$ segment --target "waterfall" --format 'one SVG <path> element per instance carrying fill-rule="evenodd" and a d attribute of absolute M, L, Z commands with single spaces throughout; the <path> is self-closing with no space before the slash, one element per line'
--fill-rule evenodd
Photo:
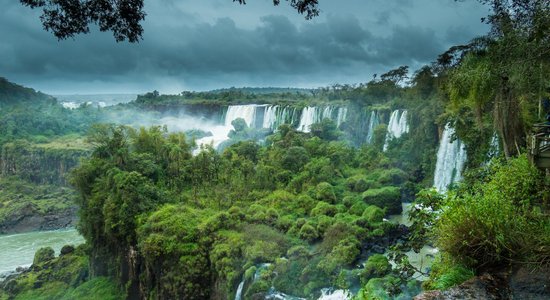
<path fill-rule="evenodd" d="M 257 105 L 251 104 L 253 105 L 233 105 L 229 106 L 226 114 L 224 123 L 226 127 L 227 126 L 232 127 L 231 122 L 239 118 L 245 119 L 246 124 L 250 127 L 254 127 L 256 115 L 256 109 L 262 105 Z"/>
<path fill-rule="evenodd" d="M 437 156 L 436 168 L 434 175 L 434 185 L 438 192 L 446 192 L 449 185 L 460 180 L 462 171 L 466 160 L 466 152 L 464 144 L 458 139 L 453 141 L 451 140 L 454 134 L 454 129 L 447 124 L 445 127 L 438 151 Z"/>
<path fill-rule="evenodd" d="M 317 299 L 320 300 L 345 300 L 352 299 L 353 297 L 351 293 L 347 290 L 334 290 L 330 288 L 326 288 L 321 290 L 321 296 Z"/>
<path fill-rule="evenodd" d="M 277 111 L 280 107 L 276 105 L 274 106 L 267 106 L 267 107 L 264 113 L 264 118 L 262 124 L 262 128 L 264 128 L 275 129 L 273 128 L 277 121 Z"/>
<path fill-rule="evenodd" d="M 316 112 L 317 112 L 317 108 L 315 107 L 304 107 L 302 111 L 300 122 L 298 126 L 297 130 L 305 132 L 310 132 L 310 126 L 314 123 L 319 122 Z"/>
<path fill-rule="evenodd" d="M 245 281 L 243 281 L 245 280 L 241 281 L 236 292 L 235 299 L 236 300 L 241 300 L 242 298 L 242 293 L 244 286 Z"/>
<path fill-rule="evenodd" d="M 338 110 L 336 124 L 337 122 L 337 127 L 340 127 L 341 124 L 346 121 L 347 117 L 347 107 L 339 107 Z"/>
<path fill-rule="evenodd" d="M 372 111 L 369 120 L 369 122 L 367 136 L 366 141 L 369 145 L 372 141 L 372 139 L 374 135 L 374 129 L 378 126 L 380 122 L 379 121 L 378 112 L 376 111 Z"/>
<path fill-rule="evenodd" d="M 403 110 L 400 115 L 400 110 L 394 110 L 391 115 L 388 125 L 386 137 L 383 149 L 383 151 L 386 151 L 388 146 L 389 141 L 395 138 L 399 138 L 405 133 L 409 132 L 409 128 L 407 120 L 408 113 L 407 110 Z"/>
<path fill-rule="evenodd" d="M 224 120 L 223 125 L 218 125 L 208 129 L 213 135 L 196 140 L 197 145 L 201 145 L 212 144 L 213 148 L 216 149 L 223 142 L 228 139 L 228 134 L 233 128 L 231 122 L 239 118 L 245 119 L 246 124 L 250 127 L 255 127 L 256 121 L 257 109 L 265 107 L 265 105 L 259 105 L 253 104 L 249 105 L 234 105 L 228 106 L 227 112 Z M 193 152 L 196 154 L 201 150 L 197 149 Z"/>

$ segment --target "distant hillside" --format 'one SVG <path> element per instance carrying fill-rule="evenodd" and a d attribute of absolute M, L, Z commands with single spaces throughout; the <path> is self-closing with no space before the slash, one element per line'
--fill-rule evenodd
<path fill-rule="evenodd" d="M 239 88 L 231 87 L 233 88 L 216 89 L 209 92 L 216 93 L 221 93 L 233 91 L 237 91 L 248 94 L 271 94 L 288 93 L 292 93 L 309 94 L 316 89 L 294 88 L 286 87 L 288 88 L 274 87 L 245 87 Z"/>
<path fill-rule="evenodd" d="M 54 103 L 56 99 L 51 96 L 40 92 L 38 92 L 31 88 L 24 87 L 20 85 L 10 82 L 6 78 L 0 77 L 0 106 L 20 103 L 25 102 L 43 102 Z"/>

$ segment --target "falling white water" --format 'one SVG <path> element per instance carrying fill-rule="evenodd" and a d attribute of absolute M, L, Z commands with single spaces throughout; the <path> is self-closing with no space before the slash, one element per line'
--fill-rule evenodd
<path fill-rule="evenodd" d="M 466 159 L 466 152 L 464 144 L 459 139 L 452 141 L 454 133 L 454 129 L 447 124 L 445 127 L 438 151 L 437 156 L 436 168 L 434 175 L 434 186 L 438 191 L 442 193 L 447 191 L 449 185 L 460 180 L 461 180 L 461 175 Z"/>
<path fill-rule="evenodd" d="M 263 107 L 263 105 L 258 105 L 253 104 L 249 105 L 235 105 L 229 106 L 224 120 L 224 125 L 219 125 L 209 129 L 212 134 L 211 136 L 206 137 L 196 140 L 197 146 L 206 145 L 211 145 L 215 150 L 223 142 L 228 139 L 228 135 L 231 130 L 234 129 L 231 122 L 239 118 L 244 119 L 246 123 L 249 127 L 254 126 L 256 117 L 256 112 L 259 107 Z M 194 155 L 200 152 L 200 148 L 194 151 Z"/>
<path fill-rule="evenodd" d="M 242 298 L 242 293 L 244 286 L 245 281 L 243 281 L 245 280 L 241 281 L 236 292 L 235 299 L 236 300 L 241 300 Z"/>
<path fill-rule="evenodd" d="M 374 135 L 374 129 L 379 125 L 379 121 L 378 112 L 376 111 L 372 111 L 370 116 L 368 130 L 367 135 L 366 142 L 370 144 Z"/>
<path fill-rule="evenodd" d="M 321 296 L 317 299 L 320 300 L 345 300 L 352 299 L 352 294 L 347 290 L 335 290 L 328 288 L 326 288 L 321 290 Z"/>
<path fill-rule="evenodd" d="M 226 114 L 224 124 L 228 126 L 232 127 L 231 122 L 239 118 L 244 119 L 246 123 L 249 127 L 253 127 L 255 123 L 256 113 L 257 108 L 262 105 L 257 105 L 251 104 L 253 105 L 233 105 L 229 106 Z"/>
<path fill-rule="evenodd" d="M 268 106 L 264 112 L 264 118 L 262 124 L 262 128 L 266 128 L 273 129 L 273 126 L 276 124 L 277 120 L 277 111 L 279 107 L 280 106 L 274 105 L 276 106 Z"/>
<path fill-rule="evenodd" d="M 407 120 L 408 113 L 407 110 L 403 110 L 400 114 L 400 110 L 394 110 L 390 117 L 390 121 L 388 125 L 386 137 L 383 149 L 383 151 L 386 151 L 388 146 L 389 141 L 395 138 L 399 138 L 405 133 L 409 132 L 409 128 Z"/>
<path fill-rule="evenodd" d="M 337 122 L 337 127 L 340 127 L 341 124 L 346 121 L 347 117 L 347 107 L 339 107 L 338 110 L 337 119 L 336 124 Z"/>
<path fill-rule="evenodd" d="M 323 110 L 323 112 L 321 120 L 327 118 L 332 119 L 332 117 L 333 107 L 329 106 L 326 106 Z"/>
<path fill-rule="evenodd" d="M 304 109 L 303 107 L 301 118 L 297 130 L 305 132 L 310 132 L 310 127 L 311 125 L 320 121 L 318 118 L 316 113 L 317 109 L 316 107 L 305 107 Z"/>

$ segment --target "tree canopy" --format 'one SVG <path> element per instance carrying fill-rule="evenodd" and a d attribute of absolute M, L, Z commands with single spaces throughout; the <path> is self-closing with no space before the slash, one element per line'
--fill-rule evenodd
<path fill-rule="evenodd" d="M 104 0 L 19 0 L 22 4 L 34 9 L 38 8 L 42 9 L 41 21 L 45 30 L 50 31 L 60 40 L 73 37 L 78 34 L 89 33 L 90 29 L 90 25 L 96 24 L 101 32 L 111 31 L 116 41 L 119 42 L 127 40 L 132 43 L 137 42 L 141 39 L 143 32 L 143 28 L 141 23 L 145 18 L 146 14 L 143 8 L 144 4 L 144 0 L 120 0 L 116 1 Z M 319 14 L 318 4 L 318 0 L 286 0 L 289 4 L 307 19 L 311 19 Z M 246 0 L 232 0 L 241 4 L 246 4 Z M 281 0 L 273 0 L 273 5 L 279 5 Z"/>

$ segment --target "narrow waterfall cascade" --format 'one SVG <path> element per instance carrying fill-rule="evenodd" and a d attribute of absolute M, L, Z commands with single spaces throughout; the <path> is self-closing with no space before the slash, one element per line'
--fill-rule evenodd
<path fill-rule="evenodd" d="M 244 286 L 245 283 L 244 278 L 240 283 L 237 289 L 235 297 L 235 300 L 241 300 L 242 298 L 242 293 Z"/>
<path fill-rule="evenodd" d="M 489 160 L 494 157 L 498 156 L 500 152 L 500 144 L 498 135 L 495 131 L 494 133 L 489 144 L 489 150 L 487 154 Z"/>
<path fill-rule="evenodd" d="M 318 107 L 304 107 L 301 115 L 300 122 L 298 126 L 297 130 L 304 132 L 310 132 L 310 127 L 311 125 L 320 121 L 316 112 L 317 112 Z"/>
<path fill-rule="evenodd" d="M 346 121 L 347 117 L 348 110 L 347 107 L 339 107 L 337 111 L 337 117 L 336 121 L 337 127 L 340 127 L 341 124 Z"/>
<path fill-rule="evenodd" d="M 383 149 L 383 151 L 387 151 L 388 144 L 392 139 L 399 138 L 405 133 L 409 132 L 409 126 L 407 121 L 408 111 L 404 109 L 401 113 L 400 110 L 394 110 L 390 116 L 390 120 L 388 124 L 387 132 Z"/>
<path fill-rule="evenodd" d="M 466 150 L 464 144 L 458 139 L 453 141 L 452 138 L 455 132 L 453 128 L 448 123 L 445 127 L 438 151 L 437 156 L 436 168 L 434 175 L 434 186 L 437 190 L 437 191 L 442 193 L 447 191 L 449 185 L 460 180 L 463 168 L 467 158 L 466 155 Z"/>
<path fill-rule="evenodd" d="M 374 130 L 380 123 L 378 113 L 378 111 L 372 111 L 370 115 L 368 129 L 366 140 L 366 141 L 369 145 L 372 141 L 374 134 Z"/>
<path fill-rule="evenodd" d="M 262 128 L 268 128 L 273 129 L 273 128 L 277 121 L 277 111 L 279 108 L 278 104 L 274 106 L 267 106 L 265 111 L 264 114 L 264 118 L 262 124 Z"/>
<path fill-rule="evenodd" d="M 326 106 L 323 110 L 322 116 L 320 120 L 327 118 L 332 119 L 332 115 L 334 108 L 330 106 Z"/>

